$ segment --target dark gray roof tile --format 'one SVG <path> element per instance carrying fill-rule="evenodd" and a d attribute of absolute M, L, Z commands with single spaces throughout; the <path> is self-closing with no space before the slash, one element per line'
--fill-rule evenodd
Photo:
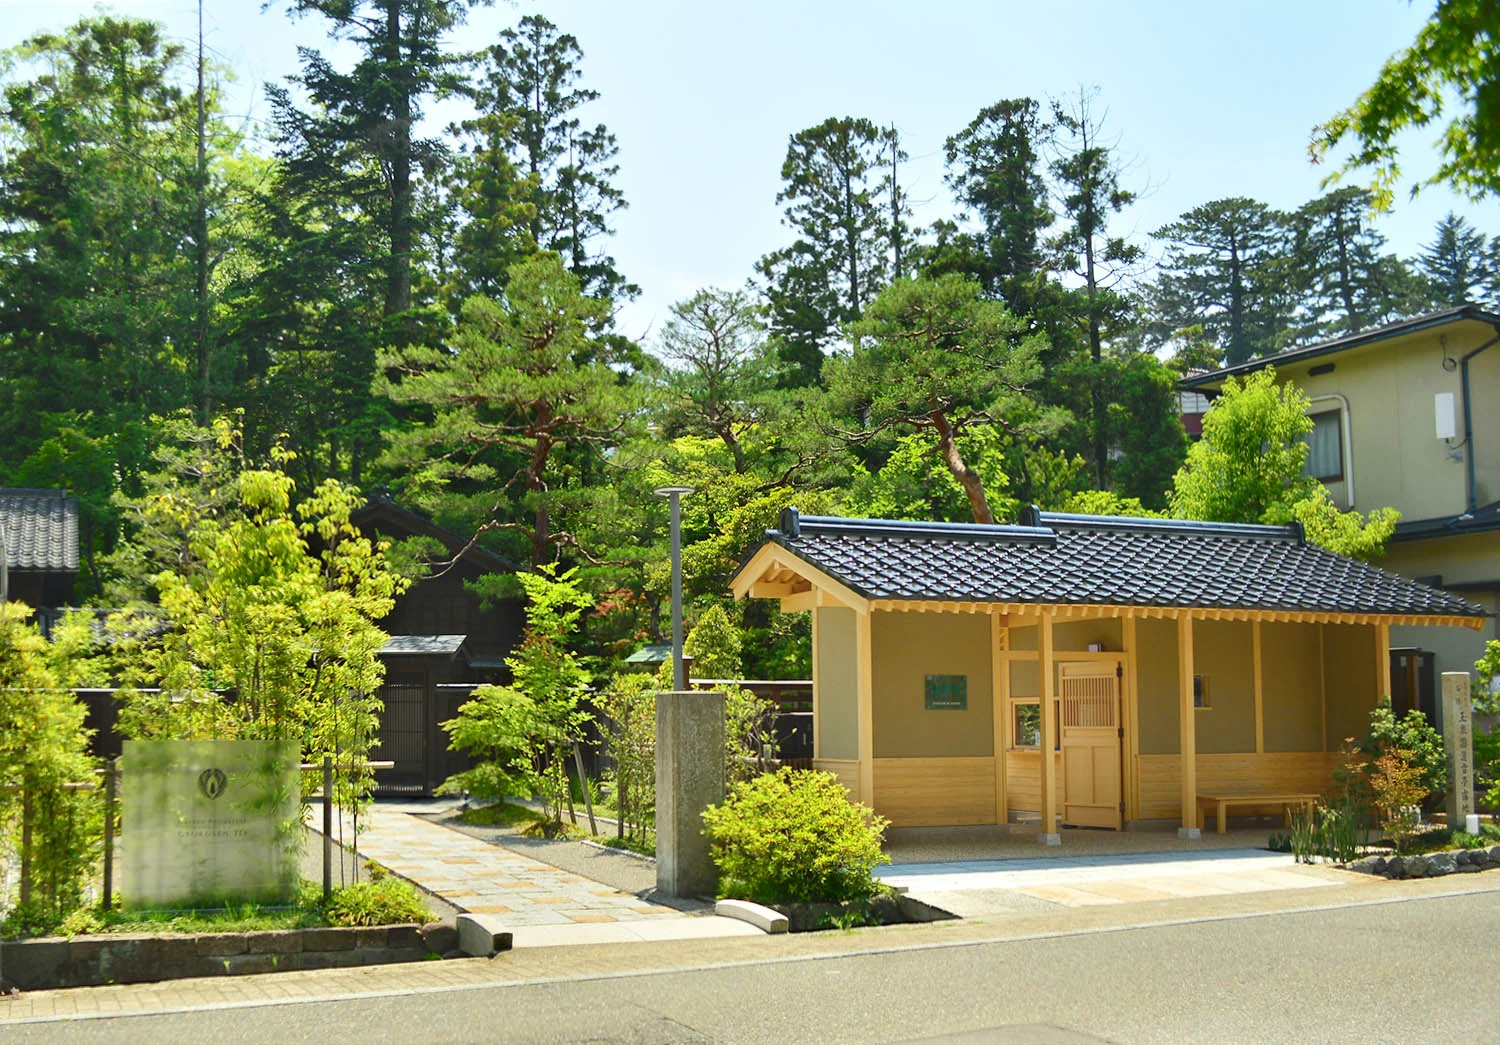
<path fill-rule="evenodd" d="M 7 565 L 10 569 L 23 570 L 76 572 L 78 568 L 78 501 L 61 490 L 16 488 L 0 488 L 0 527 Z"/>

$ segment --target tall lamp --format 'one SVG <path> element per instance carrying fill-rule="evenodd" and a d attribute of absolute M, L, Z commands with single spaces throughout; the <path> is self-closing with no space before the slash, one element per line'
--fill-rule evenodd
<path fill-rule="evenodd" d="M 680 497 L 695 492 L 693 487 L 682 485 L 657 487 L 653 492 L 657 495 L 668 499 L 670 507 L 672 644 L 674 689 L 679 692 L 687 690 L 687 682 L 683 659 L 682 607 L 680 516 Z"/>

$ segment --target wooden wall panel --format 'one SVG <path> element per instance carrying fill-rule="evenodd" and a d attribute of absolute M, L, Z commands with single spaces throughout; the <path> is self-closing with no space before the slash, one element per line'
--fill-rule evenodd
<path fill-rule="evenodd" d="M 1025 813 L 1039 818 L 1041 805 L 1040 792 L 1040 758 L 1037 749 L 1013 749 L 1006 752 L 1007 789 L 1008 793 L 1007 814 Z M 1054 752 L 1059 781 L 1063 779 L 1061 752 Z"/>
<path fill-rule="evenodd" d="M 1327 793 L 1332 787 L 1332 771 L 1338 757 L 1336 753 L 1314 752 L 1270 752 L 1266 753 L 1201 754 L 1197 759 L 1197 791 L 1204 794 L 1218 790 L 1256 790 Z M 1181 815 L 1179 755 L 1139 755 L 1140 819 L 1178 819 Z"/>
<path fill-rule="evenodd" d="M 814 770 L 833 773 L 850 793 L 851 800 L 858 801 L 860 780 L 860 763 L 856 760 L 814 759 L 812 765 Z"/>
<path fill-rule="evenodd" d="M 890 820 L 894 827 L 979 825 L 995 823 L 995 768 L 993 758 L 885 758 L 874 760 L 874 794 L 876 811 Z"/>

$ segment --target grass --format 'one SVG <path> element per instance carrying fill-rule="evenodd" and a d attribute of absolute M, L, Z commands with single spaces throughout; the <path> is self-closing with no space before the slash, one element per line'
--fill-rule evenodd
<path fill-rule="evenodd" d="M 634 838 L 627 838 L 596 836 L 596 841 L 607 847 L 625 850 L 647 856 L 656 857 L 655 832 L 649 832 L 645 841 Z"/>
<path fill-rule="evenodd" d="M 459 820 L 467 825 L 524 828 L 530 825 L 541 823 L 545 818 L 538 810 L 503 801 L 491 805 L 469 808 L 460 813 Z"/>

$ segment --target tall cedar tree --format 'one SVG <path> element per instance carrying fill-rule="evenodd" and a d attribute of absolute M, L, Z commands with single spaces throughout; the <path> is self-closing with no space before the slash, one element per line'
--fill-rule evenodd
<path fill-rule="evenodd" d="M 1488 243 L 1485 236 L 1461 217 L 1450 212 L 1436 225 L 1434 242 L 1423 247 L 1417 262 L 1427 280 L 1431 302 L 1436 307 L 1448 307 L 1491 300 L 1496 285 Z"/>
<path fill-rule="evenodd" d="M 896 281 L 869 305 L 864 318 L 850 326 L 854 346 L 851 355 L 831 357 L 825 368 L 830 397 L 841 407 L 845 422 L 838 434 L 851 445 L 865 445 L 884 433 L 914 430 L 932 435 L 934 453 L 965 491 L 975 523 L 995 522 L 981 476 L 962 455 L 958 437 L 971 430 L 997 426 L 1012 435 L 1028 437 L 1043 433 L 1060 421 L 1056 412 L 1042 409 L 1026 388 L 1039 374 L 1040 340 L 1000 302 L 985 301 L 978 283 L 953 273 L 941 276 Z"/>
<path fill-rule="evenodd" d="M 1154 293 L 1155 319 L 1166 335 L 1195 324 L 1222 350 L 1224 364 L 1231 365 L 1277 350 L 1276 340 L 1290 321 L 1284 266 L 1288 246 L 1285 215 L 1252 198 L 1232 197 L 1201 204 L 1152 234 L 1167 245 Z"/>
<path fill-rule="evenodd" d="M 392 435 L 385 461 L 403 474 L 412 501 L 433 505 L 447 495 L 467 496 L 482 514 L 481 530 L 507 531 L 521 536 L 532 569 L 554 560 L 560 547 L 579 549 L 585 556 L 589 506 L 582 506 L 558 529 L 553 516 L 572 503 L 570 484 L 602 485 L 599 465 L 589 477 L 587 455 L 598 455 L 618 445 L 637 409 L 635 387 L 620 370 L 630 361 L 617 351 L 617 339 L 595 336 L 608 302 L 583 296 L 577 279 L 554 253 L 539 253 L 511 267 L 503 300 L 474 297 L 466 301 L 451 347 L 406 346 L 382 351 L 377 391 L 398 403 L 423 408 L 430 418 Z"/>
<path fill-rule="evenodd" d="M 1381 253 L 1385 239 L 1373 226 L 1372 196 L 1366 189 L 1342 188 L 1304 204 L 1293 216 L 1294 237 L 1294 265 L 1299 281 L 1300 317 L 1298 336 L 1310 340 L 1353 333 L 1421 309 L 1420 285 L 1403 260 Z"/>
<path fill-rule="evenodd" d="M 1027 288 L 1044 268 L 1041 238 L 1053 220 L 1039 152 L 1051 133 L 1037 102 L 1031 98 L 1003 99 L 981 110 L 965 129 L 945 142 L 946 180 L 959 203 L 980 222 L 979 232 L 957 234 L 952 243 L 958 260 L 943 267 L 964 271 L 979 280 L 987 296 L 1004 301 L 1018 315 L 1031 311 Z"/>
<path fill-rule="evenodd" d="M 0 116 L 0 385 L 0 473 L 13 469 L 43 442 L 69 426 L 110 444 L 108 450 L 121 455 L 117 470 L 127 482 L 142 461 L 130 453 L 145 417 L 192 403 L 194 284 L 191 241 L 194 109 L 179 83 L 186 71 L 182 48 L 167 42 L 155 24 L 129 19 L 102 16 L 82 20 L 61 35 L 39 34 L 6 55 L 13 68 L 35 70 L 6 84 Z M 59 473 L 52 481 L 73 486 L 72 476 Z"/>
<path fill-rule="evenodd" d="M 867 304 L 892 277 L 902 246 L 906 214 L 897 176 L 904 157 L 894 128 L 882 129 L 866 118 L 831 118 L 791 136 L 781 173 L 783 185 L 776 202 L 785 205 L 783 223 L 797 234 L 796 242 L 763 258 L 758 265 L 770 309 L 772 330 L 781 340 L 787 383 L 795 386 L 816 384 L 826 348 L 838 337 L 843 326 L 859 317 Z"/>
<path fill-rule="evenodd" d="M 469 141 L 454 166 L 453 181 L 467 221 L 459 234 L 458 266 L 465 292 L 496 295 L 502 287 L 508 266 L 540 249 L 559 253 L 588 296 L 610 300 L 637 295 L 640 289 L 627 281 L 600 245 L 611 233 L 611 217 L 626 206 L 623 194 L 612 182 L 618 173 L 616 139 L 603 124 L 586 129 L 577 114 L 599 94 L 580 86 L 582 52 L 575 37 L 564 33 L 543 16 L 526 16 L 483 54 L 482 78 L 473 91 L 477 116 L 458 127 Z"/>
<path fill-rule="evenodd" d="M 1091 463 L 1097 488 L 1108 489 L 1110 436 L 1103 366 L 1103 344 L 1112 327 L 1125 323 L 1128 311 L 1122 296 L 1124 282 L 1143 255 L 1139 247 L 1109 233 L 1110 218 L 1133 203 L 1136 195 L 1119 184 L 1123 171 L 1114 155 L 1113 145 L 1104 142 L 1104 116 L 1094 111 L 1094 92 L 1080 91 L 1075 98 L 1051 103 L 1056 131 L 1050 169 L 1056 184 L 1057 201 L 1064 227 L 1051 241 L 1060 271 L 1071 271 L 1081 282 L 1075 316 L 1086 343 L 1093 372 L 1089 378 L 1091 407 Z"/>

